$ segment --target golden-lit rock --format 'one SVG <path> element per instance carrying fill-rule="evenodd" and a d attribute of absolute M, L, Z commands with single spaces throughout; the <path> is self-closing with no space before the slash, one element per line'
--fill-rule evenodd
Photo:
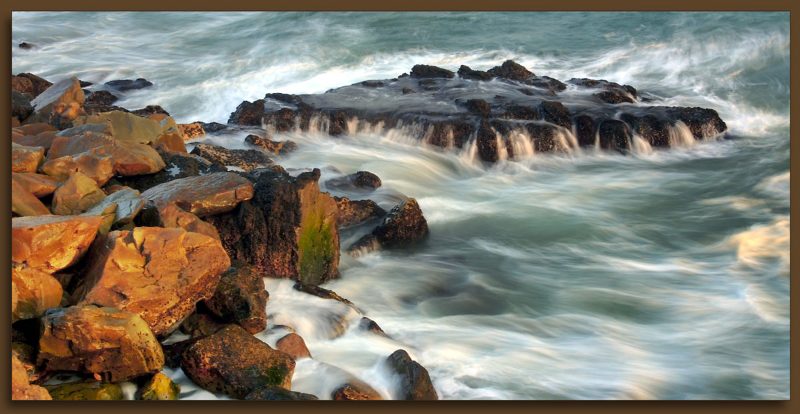
<path fill-rule="evenodd" d="M 155 142 L 157 138 L 169 128 L 169 123 L 163 124 L 159 121 L 127 112 L 119 111 L 111 111 L 87 116 L 76 119 L 74 125 L 93 124 L 109 124 L 113 130 L 113 135 L 116 140 L 132 143 L 149 144 Z"/>
<path fill-rule="evenodd" d="M 196 341 L 183 352 L 181 366 L 186 375 L 195 383 L 209 391 L 224 393 L 234 398 L 241 399 L 256 390 L 265 386 L 276 386 L 291 390 L 291 381 L 296 362 L 288 355 L 271 347 L 253 336 L 238 325 L 229 325 L 214 334 Z"/>
<path fill-rule="evenodd" d="M 36 196 L 26 189 L 22 183 L 12 175 L 12 201 L 12 212 L 20 216 L 37 216 L 50 214 L 50 211 Z"/>
<path fill-rule="evenodd" d="M 41 147 L 48 151 L 51 146 L 53 141 L 57 135 L 57 131 L 45 131 L 32 135 L 24 135 L 20 133 L 12 133 L 12 142 L 16 143 L 20 145 L 35 147 Z"/>
<path fill-rule="evenodd" d="M 56 136 L 48 153 L 48 160 L 54 159 L 68 155 L 73 155 L 92 150 L 95 155 L 109 155 L 113 161 L 115 173 L 124 176 L 151 174 L 162 170 L 165 166 L 164 161 L 155 149 L 147 145 L 121 141 L 107 135 L 88 132 L 82 135 L 68 136 Z"/>
<path fill-rule="evenodd" d="M 106 215 L 109 211 L 108 207 L 112 205 L 117 206 L 113 211 L 114 214 L 112 224 L 121 225 L 131 223 L 143 207 L 145 202 L 138 191 L 127 187 L 122 187 L 104 198 L 101 202 L 88 210 L 83 214 L 88 215 Z"/>
<path fill-rule="evenodd" d="M 96 182 L 98 186 L 104 185 L 110 178 L 114 176 L 114 162 L 110 155 L 101 153 L 96 148 L 85 152 L 73 155 L 68 155 L 46 161 L 41 167 L 41 171 L 49 176 L 62 180 L 67 180 L 74 172 L 79 172 L 87 176 Z"/>
<path fill-rule="evenodd" d="M 88 217 L 47 215 L 32 217 L 18 217 L 12 219 L 11 240 L 12 238 L 11 259 L 13 264 L 23 265 L 51 273 L 67 267 L 75 263 L 86 251 L 94 239 L 101 222 L 100 217 Z"/>
<path fill-rule="evenodd" d="M 12 354 L 11 359 L 11 400 L 52 400 L 51 396 L 45 388 L 36 385 L 30 384 L 27 371 L 22 363 L 16 356 Z"/>
<path fill-rule="evenodd" d="M 145 191 L 141 195 L 146 199 L 152 201 L 159 210 L 173 204 L 184 210 L 200 217 L 227 212 L 233 209 L 242 201 L 248 200 L 253 197 L 253 186 L 250 181 L 236 173 L 226 172 L 221 172 L 199 176 L 182 178 L 160 184 Z"/>
<path fill-rule="evenodd" d="M 35 98 L 31 103 L 34 107 L 35 113 L 39 118 L 55 125 L 59 125 L 63 122 L 73 120 L 79 116 L 82 112 L 82 107 L 85 101 L 85 97 L 79 81 L 75 76 L 55 83 Z"/>
<path fill-rule="evenodd" d="M 112 231 L 94 246 L 85 275 L 84 284 L 76 293 L 83 303 L 115 307 L 140 314 L 156 334 L 160 336 L 171 332 L 178 327 L 182 320 L 194 311 L 196 303 L 213 295 L 221 275 L 230 265 L 230 261 L 219 241 L 205 235 L 188 232 L 178 228 L 137 227 L 129 231 Z"/>
<path fill-rule="evenodd" d="M 12 181 L 15 181 L 27 190 L 37 197 L 43 197 L 53 193 L 59 185 L 59 182 L 55 179 L 47 175 L 31 173 L 12 173 Z"/>
<path fill-rule="evenodd" d="M 107 382 L 118 382 L 160 371 L 164 363 L 164 357 L 161 346 L 145 321 L 137 314 L 113 308 L 88 305 L 50 310 L 42 319 L 42 332 L 39 342 L 38 363 L 49 371 L 75 371 L 98 376 Z"/>
<path fill-rule="evenodd" d="M 141 388 L 137 389 L 136 398 L 140 400 L 176 400 L 179 398 L 180 390 L 180 386 L 174 383 L 169 377 L 162 373 L 155 373 Z"/>
<path fill-rule="evenodd" d="M 11 168 L 12 172 L 19 173 L 35 173 L 44 156 L 44 148 L 40 147 L 33 147 L 21 145 L 14 142 L 12 142 L 12 155 L 11 159 L 12 163 Z"/>
<path fill-rule="evenodd" d="M 184 229 L 187 231 L 203 234 L 214 238 L 218 240 L 220 239 L 219 233 L 215 227 L 209 223 L 205 222 L 196 215 L 185 211 L 173 204 L 170 204 L 156 212 L 159 215 L 158 224 L 163 227 L 175 227 Z"/>
<path fill-rule="evenodd" d="M 157 149 L 167 151 L 183 153 L 188 153 L 183 139 L 179 132 L 169 132 L 161 135 L 157 138 L 153 145 Z"/>
<path fill-rule="evenodd" d="M 62 285 L 53 276 L 40 270 L 22 267 L 12 267 L 11 274 L 11 278 L 13 289 L 16 292 L 17 302 L 16 308 L 12 311 L 12 321 L 34 318 L 43 315 L 47 309 L 58 307 L 61 301 L 63 293 Z"/>
<path fill-rule="evenodd" d="M 74 215 L 82 213 L 101 202 L 106 196 L 104 192 L 99 187 L 96 181 L 80 172 L 74 172 L 65 183 L 54 192 L 52 204 L 52 209 L 53 213 L 61 215 Z"/>
<path fill-rule="evenodd" d="M 57 129 L 51 125 L 47 123 L 40 122 L 38 123 L 31 123 L 19 126 L 14 129 L 24 136 L 36 135 L 43 132 L 52 131 L 57 131 Z"/>

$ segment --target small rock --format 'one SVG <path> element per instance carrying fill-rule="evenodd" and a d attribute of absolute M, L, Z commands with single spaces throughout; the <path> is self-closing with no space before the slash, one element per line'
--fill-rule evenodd
<path fill-rule="evenodd" d="M 363 330 L 368 331 L 385 337 L 389 337 L 376 322 L 366 317 L 362 317 L 359 324 L 359 328 Z"/>
<path fill-rule="evenodd" d="M 418 65 L 413 66 L 410 75 L 413 78 L 452 78 L 456 75 L 452 71 L 438 67 L 434 66 L 426 65 Z"/>
<path fill-rule="evenodd" d="M 358 171 L 358 172 L 345 176 L 331 179 L 325 182 L 325 184 L 328 188 L 347 191 L 360 190 L 372 191 L 380 187 L 382 183 L 378 176 L 368 171 Z"/>
<path fill-rule="evenodd" d="M 267 138 L 251 134 L 245 138 L 245 142 L 252 145 L 257 146 L 276 155 L 284 155 L 289 152 L 293 151 L 297 148 L 297 144 L 292 141 L 274 141 Z"/>
<path fill-rule="evenodd" d="M 197 138 L 205 135 L 206 133 L 203 127 L 203 123 L 198 122 L 187 124 L 178 124 L 178 128 L 184 140 L 189 140 Z"/>
<path fill-rule="evenodd" d="M 367 384 L 352 377 L 349 382 L 339 387 L 332 392 L 331 398 L 336 401 L 351 401 L 374 400 L 383 400 L 379 393 Z"/>
<path fill-rule="evenodd" d="M 33 98 L 39 97 L 38 96 L 54 84 L 36 75 L 29 73 L 21 73 L 11 79 L 18 78 L 27 79 L 30 83 L 30 90 L 22 90 L 14 89 L 21 92 L 30 94 Z"/>
<path fill-rule="evenodd" d="M 388 366 L 393 372 L 400 377 L 401 381 L 398 393 L 399 398 L 405 400 L 438 400 L 438 394 L 433 386 L 428 373 L 426 369 L 418 363 L 412 360 L 406 351 L 402 350 L 397 350 L 387 358 Z"/>
<path fill-rule="evenodd" d="M 13 264 L 24 265 L 50 273 L 63 269 L 75 263 L 86 251 L 95 238 L 102 219 L 95 217 L 64 216 L 49 215 L 44 216 L 12 218 L 11 235 L 11 259 Z"/>
<path fill-rule="evenodd" d="M 28 50 L 36 47 L 36 45 L 29 43 L 25 42 L 21 42 L 18 46 L 19 48 Z"/>
<path fill-rule="evenodd" d="M 303 358 L 311 358 L 311 355 L 302 337 L 295 333 L 289 333 L 277 341 L 276 346 L 277 349 L 289 355 L 295 360 Z"/>
<path fill-rule="evenodd" d="M 172 381 L 169 377 L 162 373 L 156 373 L 143 385 L 137 390 L 136 397 L 137 400 L 179 400 L 180 386 Z"/>
<path fill-rule="evenodd" d="M 87 98 L 86 96 L 85 104 L 90 105 L 111 105 L 119 99 L 117 96 L 107 91 L 101 90 L 90 93 Z"/>
<path fill-rule="evenodd" d="M 382 224 L 375 228 L 372 233 L 364 236 L 347 250 L 355 255 L 360 250 L 373 250 L 377 248 L 399 248 L 406 247 L 424 240 L 429 233 L 427 223 L 418 204 L 415 199 L 411 197 L 391 210 L 384 219 Z"/>
<path fill-rule="evenodd" d="M 132 222 L 138 213 L 143 209 L 145 201 L 137 190 L 125 187 L 107 196 L 99 203 L 85 212 L 88 215 L 99 215 L 106 210 L 108 206 L 114 204 L 116 207 L 113 222 L 116 225 L 124 225 Z"/>
<path fill-rule="evenodd" d="M 254 193 L 253 185 L 246 179 L 236 173 L 226 172 L 221 172 L 201 176 L 181 178 L 163 183 L 149 189 L 142 193 L 142 197 L 154 203 L 157 208 L 162 209 L 172 203 L 184 210 L 200 217 L 224 213 L 236 207 L 240 202 L 251 199 Z"/>
<path fill-rule="evenodd" d="M 92 401 L 105 400 L 123 400 L 124 396 L 122 389 L 118 384 L 99 382 L 74 382 L 55 385 L 47 387 L 53 400 L 88 400 Z"/>
<path fill-rule="evenodd" d="M 318 398 L 311 394 L 291 391 L 284 388 L 272 386 L 267 386 L 255 390 L 244 397 L 244 400 L 271 401 L 299 401 L 318 400 Z"/>
<path fill-rule="evenodd" d="M 101 202 L 106 196 L 104 192 L 98 186 L 96 181 L 79 172 L 74 172 L 65 183 L 56 190 L 53 196 L 52 209 L 53 213 L 61 215 L 76 215 L 84 212 Z"/>
<path fill-rule="evenodd" d="M 500 66 L 494 67 L 487 72 L 490 74 L 502 78 L 518 81 L 524 81 L 528 80 L 534 76 L 534 74 L 521 65 L 511 60 L 507 60 Z"/>
<path fill-rule="evenodd" d="M 114 89 L 121 92 L 125 91 L 132 90 L 140 89 L 148 87 L 153 86 L 153 83 L 145 79 L 141 78 L 138 78 L 134 80 L 127 79 L 121 80 L 113 80 L 105 83 L 105 85 Z"/>
<path fill-rule="evenodd" d="M 461 65 L 458 71 L 458 74 L 461 78 L 474 80 L 485 81 L 491 80 L 494 76 L 488 72 L 482 71 L 474 70 L 469 67 L 465 65 Z"/>

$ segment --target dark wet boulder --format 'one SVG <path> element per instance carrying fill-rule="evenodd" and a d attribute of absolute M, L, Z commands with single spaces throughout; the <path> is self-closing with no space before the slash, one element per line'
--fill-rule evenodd
<path fill-rule="evenodd" d="M 624 122 L 619 120 L 608 119 L 603 121 L 599 124 L 598 131 L 601 148 L 623 152 L 629 149 L 632 138 L 630 127 Z"/>
<path fill-rule="evenodd" d="M 303 358 L 311 358 L 311 355 L 302 337 L 295 333 L 290 333 L 280 338 L 276 343 L 276 348 L 281 351 L 286 353 L 296 360 Z"/>
<path fill-rule="evenodd" d="M 478 154 L 481 160 L 492 163 L 498 161 L 499 158 L 498 153 L 498 142 L 497 135 L 488 122 L 482 121 L 476 135 L 476 145 Z"/>
<path fill-rule="evenodd" d="M 527 105 L 511 104 L 505 107 L 505 111 L 502 116 L 505 118 L 520 120 L 539 120 L 541 117 L 542 111 L 534 107 Z"/>
<path fill-rule="evenodd" d="M 561 126 L 571 130 L 572 124 L 570 111 L 560 102 L 556 101 L 543 101 L 539 108 L 542 120 Z"/>
<path fill-rule="evenodd" d="M 530 136 L 535 152 L 553 152 L 563 148 L 556 136 L 559 132 L 558 127 L 549 123 L 529 123 L 525 125 L 527 131 Z"/>
<path fill-rule="evenodd" d="M 463 104 L 469 112 L 482 117 L 488 117 L 491 113 L 491 105 L 486 101 L 482 99 L 469 99 Z"/>
<path fill-rule="evenodd" d="M 16 118 L 20 121 L 24 121 L 33 113 L 34 109 L 31 103 L 31 99 L 30 95 L 12 90 L 11 93 L 11 116 Z"/>
<path fill-rule="evenodd" d="M 638 116 L 626 113 L 619 117 L 629 125 L 634 133 L 641 137 L 653 147 L 668 147 L 670 144 L 670 130 L 672 126 L 670 121 L 650 114 L 642 116 Z"/>
<path fill-rule="evenodd" d="M 456 75 L 452 71 L 435 66 L 418 64 L 418 65 L 413 66 L 410 75 L 413 78 L 452 78 Z"/>
<path fill-rule="evenodd" d="M 315 395 L 292 391 L 280 387 L 272 386 L 265 386 L 267 387 L 262 387 L 248 394 L 244 398 L 244 400 L 267 401 L 302 401 L 319 400 Z"/>
<path fill-rule="evenodd" d="M 438 400 L 438 395 L 431 381 L 427 370 L 417 362 L 412 360 L 406 351 L 402 350 L 397 350 L 391 355 L 387 359 L 388 366 L 392 372 L 400 377 L 400 383 L 397 392 L 399 399 L 406 400 Z"/>
<path fill-rule="evenodd" d="M 617 89 L 612 90 L 607 90 L 600 92 L 594 94 L 594 96 L 604 102 L 612 104 L 629 103 L 636 102 L 629 94 Z"/>
<path fill-rule="evenodd" d="M 378 335 L 388 337 L 382 329 L 375 321 L 371 319 L 366 317 L 362 317 L 359 323 L 359 329 L 366 331 L 371 332 Z"/>
<path fill-rule="evenodd" d="M 386 211 L 373 201 L 368 199 L 362 200 L 352 200 L 346 197 L 334 197 L 337 203 L 338 215 L 338 224 L 340 228 L 344 228 L 360 224 L 372 219 L 378 218 L 385 215 Z"/>
<path fill-rule="evenodd" d="M 596 124 L 594 119 L 588 115 L 578 115 L 574 120 L 576 135 L 579 145 L 583 147 L 595 145 L 596 135 Z"/>
<path fill-rule="evenodd" d="M 101 90 L 90 93 L 86 98 L 85 103 L 87 105 L 111 105 L 119 99 L 118 97 L 110 92 Z"/>
<path fill-rule="evenodd" d="M 369 251 L 384 248 L 390 249 L 407 247 L 422 241 L 427 238 L 429 232 L 427 222 L 416 200 L 411 197 L 392 209 L 384 219 L 382 223 L 369 234 L 363 237 L 347 250 L 354 254 L 363 249 Z"/>
<path fill-rule="evenodd" d="M 629 85 L 622 85 L 617 83 L 604 80 L 600 80 L 584 78 L 574 78 L 567 81 L 567 82 L 583 88 L 600 89 L 592 95 L 601 101 L 609 104 L 634 103 L 638 98 L 638 93 L 636 89 Z"/>
<path fill-rule="evenodd" d="M 465 65 L 461 65 L 458 71 L 458 74 L 461 78 L 466 79 L 485 81 L 491 80 L 495 76 L 485 71 L 474 70 L 469 67 Z"/>
<path fill-rule="evenodd" d="M 275 386 L 290 390 L 292 376 L 296 362 L 288 355 L 271 347 L 253 336 L 237 325 L 230 325 L 212 335 L 198 340 L 188 347 L 182 354 L 181 368 L 193 382 L 210 391 L 224 393 L 234 398 L 243 399 L 249 394 L 266 386 Z"/>
<path fill-rule="evenodd" d="M 715 136 L 727 130 L 727 125 L 719 116 L 716 110 L 697 107 L 672 107 L 666 109 L 667 114 L 674 120 L 684 122 L 697 140 Z"/>
<path fill-rule="evenodd" d="M 256 168 L 272 164 L 274 162 L 263 151 L 255 150 L 229 149 L 219 146 L 208 144 L 196 144 L 190 153 L 201 157 L 219 165 L 236 167 L 246 171 L 250 171 Z"/>
<path fill-rule="evenodd" d="M 511 60 L 507 60 L 499 66 L 494 67 L 487 71 L 488 73 L 494 76 L 506 79 L 522 82 L 526 81 L 533 77 L 534 73 L 530 71 L 523 66 Z"/>
<path fill-rule="evenodd" d="M 269 295 L 264 288 L 263 276 L 254 271 L 250 266 L 236 263 L 223 274 L 213 296 L 204 302 L 209 311 L 220 319 L 232 323 L 238 324 L 252 334 L 263 331 L 267 325 L 266 307 Z"/>
<path fill-rule="evenodd" d="M 206 219 L 219 230 L 222 242 L 232 259 L 252 264 L 259 272 L 275 277 L 290 278 L 308 283 L 318 284 L 338 276 L 339 250 L 339 236 L 336 222 L 338 211 L 335 200 L 327 194 L 320 192 L 318 182 L 321 172 L 317 169 L 292 177 L 284 171 L 259 168 L 249 175 L 255 189 L 253 199 L 228 213 L 212 216 Z"/>
<path fill-rule="evenodd" d="M 256 126 L 260 126 L 264 117 L 265 111 L 265 102 L 262 98 L 253 102 L 246 101 L 242 102 L 230 116 L 228 120 L 228 124 L 232 124 Z"/>
<path fill-rule="evenodd" d="M 294 142 L 289 140 L 283 141 L 274 141 L 268 138 L 251 134 L 244 138 L 246 143 L 256 146 L 276 155 L 284 155 L 297 149 L 297 144 Z"/>
<path fill-rule="evenodd" d="M 298 291 L 313 295 L 323 299 L 335 300 L 355 309 L 355 305 L 347 299 L 342 297 L 335 292 L 321 287 L 313 284 L 306 284 L 300 281 L 299 281 L 294 284 L 293 288 Z"/>
<path fill-rule="evenodd" d="M 162 114 L 167 116 L 171 116 L 165 109 L 158 105 L 149 105 L 145 107 L 135 110 L 130 111 L 130 113 L 140 116 L 145 117 L 155 114 Z"/>
<path fill-rule="evenodd" d="M 138 78 L 134 80 L 128 79 L 107 81 L 105 84 L 106 86 L 121 92 L 146 88 L 154 85 L 153 83 L 143 78 Z"/>
<path fill-rule="evenodd" d="M 227 129 L 228 127 L 227 125 L 214 122 L 209 123 L 199 122 L 203 129 L 206 133 L 214 133 Z"/>
<path fill-rule="evenodd" d="M 349 191 L 372 191 L 380 187 L 382 183 L 378 176 L 368 171 L 356 171 L 358 172 L 344 176 L 331 179 L 325 182 L 325 186 L 330 189 Z"/>

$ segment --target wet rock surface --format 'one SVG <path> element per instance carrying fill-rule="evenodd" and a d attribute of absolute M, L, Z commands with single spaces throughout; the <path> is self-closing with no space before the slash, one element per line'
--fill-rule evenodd
<path fill-rule="evenodd" d="M 334 197 L 339 213 L 338 220 L 338 224 L 341 228 L 345 228 L 363 223 L 369 220 L 385 216 L 386 212 L 372 200 L 351 200 L 346 197 Z"/>
<path fill-rule="evenodd" d="M 174 205 L 185 211 L 201 217 L 214 214 L 224 213 L 233 209 L 242 201 L 250 200 L 253 196 L 253 185 L 245 178 L 237 174 L 228 172 L 221 172 L 206 175 L 182 178 L 166 182 L 148 189 L 141 194 L 143 198 L 153 203 L 157 208 L 162 209 L 170 205 Z"/>
<path fill-rule="evenodd" d="M 384 219 L 382 223 L 369 234 L 364 236 L 347 249 L 354 255 L 363 250 L 370 251 L 385 248 L 401 248 L 410 246 L 425 240 L 429 232 L 426 220 L 418 204 L 415 199 L 410 198 L 392 209 Z"/>
<path fill-rule="evenodd" d="M 267 328 L 267 320 L 266 307 L 269 296 L 268 292 L 264 289 L 263 277 L 248 265 L 240 264 L 236 264 L 223 273 L 213 296 L 204 302 L 209 311 L 222 320 L 238 324 L 252 334 L 262 331 Z"/>
<path fill-rule="evenodd" d="M 297 149 L 297 144 L 292 141 L 274 141 L 268 138 L 251 134 L 245 137 L 245 142 L 251 145 L 256 146 L 276 155 L 284 155 Z"/>
<path fill-rule="evenodd" d="M 207 390 L 224 393 L 234 398 L 243 399 L 249 394 L 266 386 L 270 386 L 291 389 L 291 380 L 295 365 L 294 360 L 288 355 L 280 351 L 272 349 L 269 345 L 257 339 L 237 325 L 230 325 L 212 335 L 196 341 L 183 352 L 181 366 L 190 379 Z"/>
<path fill-rule="evenodd" d="M 540 152 L 570 151 L 583 146 L 593 146 L 596 140 L 585 138 L 587 124 L 599 125 L 608 120 L 621 119 L 650 117 L 652 129 L 641 129 L 641 138 L 655 148 L 671 145 L 660 138 L 683 123 L 689 126 L 693 139 L 698 140 L 722 135 L 728 128 L 714 110 L 638 104 L 641 100 L 635 87 L 602 80 L 572 79 L 565 83 L 546 76 L 539 76 L 516 62 L 507 61 L 487 71 L 479 71 L 463 66 L 455 73 L 446 69 L 425 65 L 415 65 L 410 76 L 365 82 L 333 89 L 323 94 L 290 95 L 284 94 L 266 94 L 264 99 L 253 102 L 243 102 L 229 120 L 230 124 L 266 126 L 280 132 L 292 130 L 319 130 L 334 135 L 352 132 L 348 123 L 356 119 L 359 125 L 380 126 L 385 129 L 398 128 L 428 144 L 445 148 L 463 149 L 466 145 L 477 144 L 479 157 L 486 162 L 495 162 L 506 156 L 512 158 L 527 155 L 521 153 L 511 154 L 503 149 L 522 146 L 531 147 Z M 607 148 L 629 152 L 632 146 L 630 137 L 623 143 L 616 130 L 599 130 L 601 142 L 617 142 Z M 528 143 L 518 142 L 520 133 Z"/>
<path fill-rule="evenodd" d="M 102 219 L 95 217 L 44 215 L 42 216 L 13 218 L 11 229 L 12 238 L 11 259 L 13 264 L 21 265 L 51 273 L 65 268 L 77 262 L 87 250 L 95 238 Z"/>
<path fill-rule="evenodd" d="M 398 394 L 399 398 L 405 400 L 438 400 L 438 395 L 432 384 L 427 370 L 417 362 L 412 360 L 406 351 L 402 350 L 397 350 L 387 358 L 387 363 L 389 367 L 400 379 Z"/>
<path fill-rule="evenodd" d="M 229 149 L 211 144 L 196 144 L 190 153 L 199 156 L 221 166 L 231 166 L 239 168 L 245 171 L 250 171 L 254 169 L 272 164 L 272 161 L 263 151 L 255 150 Z"/>

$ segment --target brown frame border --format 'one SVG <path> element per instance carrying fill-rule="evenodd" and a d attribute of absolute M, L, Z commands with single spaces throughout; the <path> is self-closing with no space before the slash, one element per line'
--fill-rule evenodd
<path fill-rule="evenodd" d="M 601 3 L 588 0 L 563 0 L 559 2 L 536 0 L 495 0 L 491 2 L 440 0 L 392 0 L 379 2 L 363 0 L 341 0 L 335 3 L 323 0 L 299 0 L 274 4 L 253 0 L 227 0 L 223 2 L 211 0 L 173 1 L 168 4 L 158 0 L 146 0 L 115 2 L 95 0 L 75 0 L 67 3 L 54 0 L 38 0 L 34 3 L 29 1 L 9 0 L 2 6 L 5 43 L 1 44 L 3 60 L 7 60 L 4 71 L 7 78 L 11 75 L 10 49 L 11 10 L 132 11 L 186 10 L 209 11 L 248 11 L 255 10 L 296 11 L 315 10 L 319 11 L 348 10 L 371 11 L 657 11 L 790 11 L 800 9 L 800 5 L 788 0 L 755 1 L 749 0 L 654 0 L 643 2 L 632 0 L 607 0 Z M 705 401 L 659 401 L 655 402 L 615 401 L 608 402 L 590 401 L 547 402 L 535 401 L 506 401 L 502 402 L 458 401 L 439 403 L 408 402 L 404 403 L 338 404 L 303 403 L 298 404 L 241 402 L 234 402 L 236 411 L 258 412 L 267 409 L 281 412 L 300 411 L 368 412 L 376 410 L 391 412 L 401 412 L 409 409 L 426 411 L 479 412 L 489 409 L 522 412 L 527 410 L 569 412 L 610 412 L 615 411 L 636 412 L 645 410 L 656 413 L 680 410 L 689 413 L 714 411 L 737 412 L 800 412 L 800 403 L 761 401 L 729 402 Z M 95 409 L 135 413 L 143 409 L 163 411 L 188 410 L 199 414 L 214 413 L 231 403 L 223 402 L 181 402 L 176 405 L 167 403 L 120 403 L 10 402 L 10 370 L 3 359 L 2 396 L 6 409 L 14 412 L 77 413 Z M 1 253 L 4 265 L 10 264 L 10 210 L 2 210 L 2 245 L 7 246 Z M 790 393 L 798 396 L 797 365 L 798 357 L 790 360 Z M 9 112 L 10 88 L 5 87 L 0 100 L 0 111 Z M 790 45 L 791 68 L 798 68 L 798 41 Z M 800 12 L 790 15 L 790 33 L 796 33 L 800 16 Z M 10 185 L 4 185 L 0 197 L 6 205 L 10 205 Z M 10 298 L 9 284 L 0 284 L 2 298 Z M 10 151 L 1 151 L 4 166 L 10 164 Z M 791 82 L 791 97 L 798 97 L 798 82 Z M 800 158 L 792 156 L 790 172 L 797 170 Z M 800 126 L 793 124 L 790 131 L 791 136 L 800 136 Z M 798 342 L 796 330 L 791 330 L 792 350 Z M 798 322 L 798 306 L 791 309 L 791 319 Z M 0 117 L 4 130 L 9 131 L 9 119 Z M 790 184 L 791 194 L 797 194 L 798 181 Z M 793 260 L 797 250 L 797 243 L 791 243 L 790 250 Z M 2 324 L 2 331 L 10 338 L 10 325 Z M 2 172 L 4 182 L 10 183 L 9 169 Z M 792 261 L 789 274 L 795 274 L 799 265 Z M 799 203 L 791 203 L 791 214 L 796 215 Z M 797 289 L 792 282 L 791 297 L 795 296 Z M 3 348 L 7 350 L 11 341 L 3 341 Z M 793 234 L 798 224 L 793 222 L 791 228 Z M 790 111 L 795 116 L 797 104 Z M 792 145 L 792 155 L 798 150 Z M 791 79 L 797 78 L 791 70 Z M 145 408 L 142 404 L 151 404 Z"/>

